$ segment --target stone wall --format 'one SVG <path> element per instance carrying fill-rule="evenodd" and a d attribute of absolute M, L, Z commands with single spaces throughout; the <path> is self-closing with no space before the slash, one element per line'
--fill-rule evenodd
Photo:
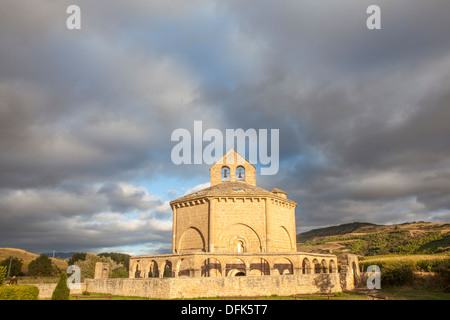
<path fill-rule="evenodd" d="M 267 276 L 227 277 L 221 277 L 215 278 L 205 277 L 191 278 L 187 277 L 177 278 L 155 278 L 133 279 L 86 279 L 86 290 L 90 292 L 105 293 L 116 295 L 145 297 L 166 299 L 183 298 L 187 299 L 201 297 L 234 296 L 266 296 L 275 295 L 284 296 L 296 294 L 341 292 L 339 273 L 330 273 L 328 274 L 310 274 Z"/>
<path fill-rule="evenodd" d="M 55 289 L 57 284 L 55 283 L 42 283 L 38 284 L 32 284 L 30 285 L 36 286 L 39 290 L 38 300 L 39 299 L 51 299 L 53 292 Z M 72 294 L 80 294 L 84 291 L 86 290 L 86 284 L 82 282 L 80 289 L 70 290 L 71 295 Z"/>

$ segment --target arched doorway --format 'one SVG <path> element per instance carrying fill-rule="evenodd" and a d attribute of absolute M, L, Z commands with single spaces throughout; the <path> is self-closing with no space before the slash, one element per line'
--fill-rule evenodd
<path fill-rule="evenodd" d="M 164 268 L 163 277 L 173 277 L 173 273 L 172 262 L 168 260 L 167 260 L 165 265 Z"/>
<path fill-rule="evenodd" d="M 311 265 L 308 259 L 306 258 L 304 258 L 302 264 L 302 273 L 305 274 L 310 274 L 311 272 Z"/>
<path fill-rule="evenodd" d="M 323 259 L 321 262 L 321 273 L 328 273 L 328 267 L 326 261 Z"/>
<path fill-rule="evenodd" d="M 148 271 L 148 276 L 149 278 L 156 277 L 154 278 L 159 277 L 159 273 L 158 266 L 157 262 L 154 260 L 152 260 L 150 264 L 149 273 Z"/>
<path fill-rule="evenodd" d="M 229 277 L 233 277 L 240 273 L 243 273 L 245 276 L 247 271 L 246 269 L 246 266 L 243 260 L 237 258 L 230 261 L 226 264 L 226 275 Z"/>
<path fill-rule="evenodd" d="M 330 260 L 329 267 L 329 272 L 331 273 L 333 273 L 337 272 L 336 265 L 334 261 L 335 260 Z"/>
<path fill-rule="evenodd" d="M 314 259 L 313 262 L 314 269 L 314 273 L 317 274 L 321 273 L 321 265 L 317 259 Z"/>
<path fill-rule="evenodd" d="M 289 259 L 285 258 L 277 258 L 274 263 L 273 270 L 273 274 L 275 275 L 280 274 L 278 275 L 289 274 L 293 274 L 293 265 L 291 261 Z"/>
<path fill-rule="evenodd" d="M 250 261 L 250 265 L 249 266 L 250 270 L 248 273 L 249 276 L 253 276 L 270 275 L 270 266 L 268 262 L 268 261 L 263 258 L 254 258 L 254 259 Z"/>

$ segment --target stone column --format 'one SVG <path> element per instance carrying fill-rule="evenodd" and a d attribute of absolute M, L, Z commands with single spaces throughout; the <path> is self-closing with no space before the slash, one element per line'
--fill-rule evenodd
<path fill-rule="evenodd" d="M 271 223 L 270 219 L 271 205 L 271 199 L 269 198 L 265 198 L 265 209 L 266 237 L 266 252 L 270 252 L 271 250 Z"/>
<path fill-rule="evenodd" d="M 209 249 L 208 247 L 209 252 L 215 252 L 214 246 L 215 234 L 215 217 L 216 199 L 212 197 L 209 201 L 209 237 L 208 235 L 209 241 Z"/>
<path fill-rule="evenodd" d="M 176 246 L 176 235 L 177 231 L 176 231 L 177 213 L 177 205 L 174 205 L 173 208 L 173 226 L 172 243 L 172 254 L 175 254 Z"/>

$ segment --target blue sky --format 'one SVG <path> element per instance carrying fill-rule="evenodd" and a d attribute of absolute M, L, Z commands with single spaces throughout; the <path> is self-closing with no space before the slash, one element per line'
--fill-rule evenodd
<path fill-rule="evenodd" d="M 450 218 L 450 92 L 450 43 L 448 39 L 450 2 L 437 0 L 376 1 L 382 11 L 381 30 L 368 30 L 366 9 L 373 1 L 329 0 L 275 1 L 152 1 L 28 1 L 26 11 L 21 1 L 5 0 L 0 3 L 0 228 L 0 247 L 17 247 L 35 252 L 70 251 L 117 251 L 138 254 L 166 252 L 171 249 L 171 200 L 209 184 L 209 165 L 174 165 L 171 160 L 171 133 L 178 127 L 193 131 L 194 121 L 202 121 L 203 129 L 280 129 L 279 172 L 270 176 L 257 176 L 257 185 L 265 189 L 280 188 L 299 204 L 296 210 L 297 232 L 333 225 L 358 221 L 387 224 L 415 221 L 448 222 Z M 69 31 L 66 27 L 67 8 L 72 3 L 81 7 L 82 29 Z"/>

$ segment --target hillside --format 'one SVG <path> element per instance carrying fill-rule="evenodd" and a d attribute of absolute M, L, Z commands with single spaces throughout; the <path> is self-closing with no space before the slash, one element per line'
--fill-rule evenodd
<path fill-rule="evenodd" d="M 394 254 L 428 254 L 441 253 L 445 252 L 450 253 L 450 223 L 440 223 L 418 222 L 407 223 L 392 225 L 379 225 L 362 222 L 355 222 L 353 223 L 345 224 L 312 230 L 297 235 L 297 249 L 300 251 L 322 253 L 330 252 L 337 253 L 349 252 L 364 256 Z"/>
<path fill-rule="evenodd" d="M 0 248 L 0 261 L 1 261 L 11 256 L 18 258 L 23 260 L 22 272 L 27 273 L 29 263 L 33 260 L 40 256 L 34 253 L 29 252 L 25 250 L 14 248 Z M 68 266 L 67 262 L 61 259 L 53 258 L 50 257 L 51 261 L 61 270 L 65 270 Z"/>

